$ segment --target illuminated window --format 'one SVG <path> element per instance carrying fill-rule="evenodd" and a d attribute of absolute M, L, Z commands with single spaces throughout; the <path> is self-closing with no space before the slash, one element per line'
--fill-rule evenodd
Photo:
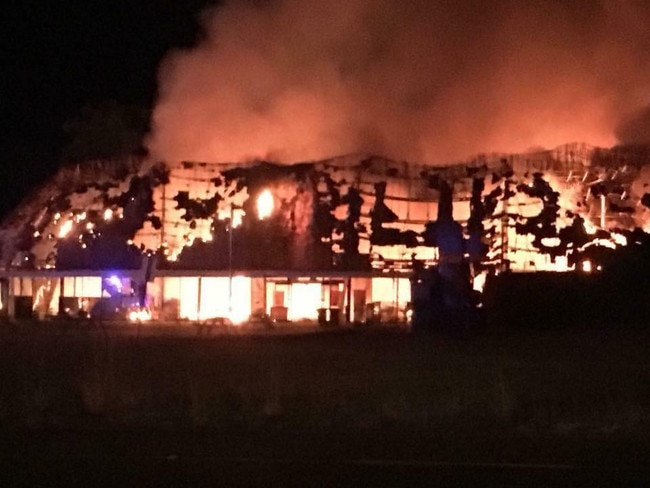
<path fill-rule="evenodd" d="M 291 294 L 288 313 L 288 320 L 294 320 L 309 319 L 316 320 L 318 317 L 318 310 L 321 306 L 321 283 L 294 283 L 291 287 Z"/>

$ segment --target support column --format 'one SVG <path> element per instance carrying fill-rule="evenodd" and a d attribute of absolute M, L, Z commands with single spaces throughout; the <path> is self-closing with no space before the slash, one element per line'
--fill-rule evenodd
<path fill-rule="evenodd" d="M 351 302 L 352 294 L 351 277 L 347 277 L 345 284 L 345 316 L 346 324 L 350 324 L 351 320 Z"/>
<path fill-rule="evenodd" d="M 197 302 L 196 319 L 199 320 L 201 319 L 201 305 L 202 283 L 202 277 L 200 276 L 198 277 L 197 290 Z"/>
<path fill-rule="evenodd" d="M 65 296 L 64 281 L 64 277 L 60 277 L 59 280 L 59 293 L 58 308 L 58 312 L 57 310 L 58 315 L 63 315 L 64 311 L 64 300 Z"/>

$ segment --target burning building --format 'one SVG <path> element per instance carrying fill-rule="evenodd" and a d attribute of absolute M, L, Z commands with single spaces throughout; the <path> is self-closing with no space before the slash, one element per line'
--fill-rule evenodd
<path fill-rule="evenodd" d="M 141 161 L 97 162 L 61 170 L 58 176 L 35 192 L 5 220 L 0 231 L 2 312 L 12 317 L 99 314 L 128 310 L 133 320 L 228 320 L 238 323 L 263 314 L 279 321 L 363 322 L 370 319 L 405 320 L 411 301 L 410 278 L 415 267 L 433 267 L 450 258 L 466 264 L 473 288 L 481 291 L 487 275 L 507 272 L 600 272 L 615 249 L 644 242 L 650 208 L 650 147 L 624 146 L 606 149 L 571 143 L 557 148 L 521 154 L 485 154 L 446 167 L 402 162 L 364 154 L 286 165 L 262 161 L 239 164 L 192 162 L 150 164 Z M 451 234 L 443 229 L 454 227 L 454 241 L 445 241 Z"/>

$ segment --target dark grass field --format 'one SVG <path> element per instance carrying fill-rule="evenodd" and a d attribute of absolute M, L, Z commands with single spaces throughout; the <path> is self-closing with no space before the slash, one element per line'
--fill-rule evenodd
<path fill-rule="evenodd" d="M 65 482 L 93 472 L 112 482 L 160 480 L 152 485 L 180 486 L 180 478 L 217 479 L 236 485 L 258 485 L 269 476 L 279 476 L 283 485 L 319 479 L 338 485 L 344 478 L 370 482 L 381 473 L 410 481 L 451 480 L 489 476 L 509 480 L 557 476 L 559 480 L 579 474 L 600 479 L 632 476 L 635 481 L 645 481 L 650 459 L 650 399 L 649 334 L 638 330 L 482 334 L 466 339 L 414 335 L 404 328 L 346 329 L 289 334 L 252 331 L 246 334 L 215 333 L 207 337 L 166 328 L 161 334 L 134 333 L 133 329 L 63 324 L 16 324 L 0 328 L 0 431 L 5 438 L 0 453 L 10 484 L 19 485 L 58 476 Z"/>

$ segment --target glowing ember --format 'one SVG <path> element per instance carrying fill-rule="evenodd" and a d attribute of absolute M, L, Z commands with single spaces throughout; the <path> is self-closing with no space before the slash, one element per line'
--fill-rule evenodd
<path fill-rule="evenodd" d="M 109 208 L 108 208 L 104 210 L 103 217 L 104 220 L 107 221 L 111 220 L 113 216 L 113 210 Z"/>

